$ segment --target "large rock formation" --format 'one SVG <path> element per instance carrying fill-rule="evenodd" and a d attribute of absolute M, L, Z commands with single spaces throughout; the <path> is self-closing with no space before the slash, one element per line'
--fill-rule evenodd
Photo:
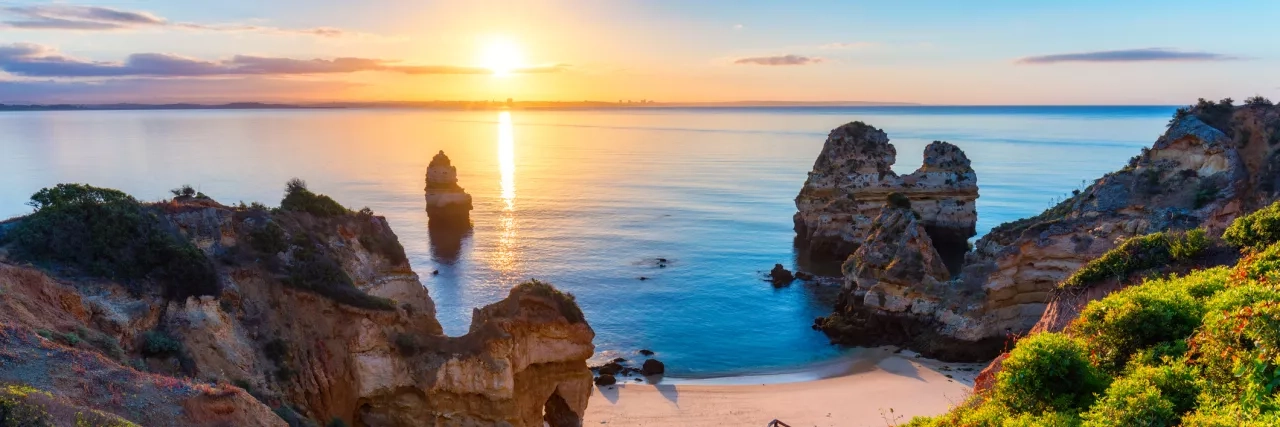
<path fill-rule="evenodd" d="M 795 200 L 798 211 L 794 216 L 795 228 L 800 243 L 812 257 L 843 259 L 856 250 L 868 236 L 871 222 L 885 205 L 889 194 L 900 193 L 907 198 L 943 252 L 956 254 L 955 265 L 965 248 L 967 239 L 975 235 L 977 187 L 976 176 L 967 157 L 959 148 L 946 142 L 936 141 L 925 147 L 923 165 L 912 174 L 900 176 L 890 170 L 896 159 L 896 150 L 884 132 L 861 122 L 852 122 L 835 129 L 830 133 L 804 185 Z"/>
<path fill-rule="evenodd" d="M 593 332 L 571 298 L 540 282 L 519 286 L 507 299 L 476 311 L 470 334 L 447 338 L 435 318 L 435 307 L 384 218 L 366 213 L 322 217 L 302 212 L 276 212 L 223 206 L 210 200 L 183 200 L 145 207 L 156 213 L 164 228 L 184 237 L 213 262 L 221 290 L 213 295 L 172 299 L 145 280 L 135 283 L 60 278 L 49 272 L 16 264 L 0 247 L 0 326 L 0 369 L 0 379 L 25 383 L 89 408 L 147 425 L 283 425 L 282 419 L 309 419 L 323 426 L 336 418 L 358 426 L 542 426 L 545 421 L 554 426 L 579 426 L 591 391 L 591 376 L 585 361 L 593 354 Z M 93 360 L 88 388 L 54 374 L 51 367 L 67 368 L 63 360 Z M 71 348 L 66 355 L 48 350 L 53 340 Z M 195 386 L 172 377 L 198 378 Z M 52 338 L 32 342 L 36 331 Z M 151 381 L 164 386 L 157 390 L 148 388 Z M 149 372 L 141 375 L 122 364 Z M 22 218 L 1 227 L 11 229 Z"/>
<path fill-rule="evenodd" d="M 431 161 L 427 170 L 425 192 L 426 209 L 431 225 L 455 228 L 470 226 L 469 213 L 472 209 L 472 199 L 458 183 L 456 167 L 452 166 L 450 160 L 442 150 Z"/>
<path fill-rule="evenodd" d="M 976 243 L 974 251 L 966 254 L 960 275 L 938 286 L 884 300 L 886 304 L 870 304 L 869 286 L 858 286 L 870 276 L 893 276 L 888 267 L 873 263 L 846 273 L 846 288 L 835 313 L 820 326 L 836 341 L 866 343 L 906 343 L 928 355 L 954 359 L 977 359 L 994 357 L 1002 340 L 1031 331 L 1054 298 L 1058 283 L 1090 260 L 1111 249 L 1127 238 L 1164 230 L 1204 227 L 1217 234 L 1239 214 L 1258 207 L 1274 198 L 1280 161 L 1275 149 L 1280 142 L 1280 108 L 1257 106 L 1207 110 L 1203 105 L 1175 117 L 1166 133 L 1119 171 L 1108 174 L 1066 200 L 1038 216 L 1000 225 Z M 907 322 L 916 327 L 908 330 L 867 327 L 867 322 Z M 1054 316 L 1071 312 L 1081 304 L 1106 293 L 1098 292 L 1087 299 L 1071 298 Z M 901 247 L 882 248 L 879 257 L 902 258 Z M 925 343 L 915 339 L 923 330 L 938 337 Z M 851 263 L 875 258 L 869 254 L 855 255 Z M 921 243 L 914 250 L 927 255 L 931 248 Z M 1225 131 L 1205 122 L 1217 122 Z"/>

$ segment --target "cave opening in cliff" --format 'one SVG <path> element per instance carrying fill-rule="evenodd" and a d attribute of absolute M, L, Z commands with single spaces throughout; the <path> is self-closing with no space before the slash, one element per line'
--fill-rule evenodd
<path fill-rule="evenodd" d="M 964 257 L 969 250 L 969 244 L 967 236 L 958 232 L 954 229 L 930 226 L 925 226 L 926 232 L 932 241 L 935 249 L 941 258 L 951 276 L 955 276 L 959 274 L 963 265 Z"/>
<path fill-rule="evenodd" d="M 567 402 L 562 398 L 558 392 L 554 392 L 547 400 L 543 411 L 543 418 L 546 424 L 551 427 L 582 427 L 582 418 L 571 409 Z"/>

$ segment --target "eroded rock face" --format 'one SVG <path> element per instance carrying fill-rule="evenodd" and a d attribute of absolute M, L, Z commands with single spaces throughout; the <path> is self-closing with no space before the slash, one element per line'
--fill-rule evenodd
<path fill-rule="evenodd" d="M 214 262 L 222 289 L 221 294 L 169 302 L 161 294 L 133 294 L 120 285 L 101 281 L 62 283 L 40 270 L 10 264 L 0 255 L 0 323 L 32 333 L 36 330 L 80 334 L 79 350 L 94 351 L 89 338 L 117 343 L 120 355 L 108 365 L 137 360 L 156 378 L 191 377 L 239 392 L 168 396 L 175 406 L 157 409 L 205 413 L 211 424 L 168 415 L 138 417 L 103 402 L 87 405 L 147 425 L 220 425 L 214 421 L 231 420 L 230 425 L 283 425 L 273 411 L 231 384 L 240 384 L 273 405 L 289 404 L 303 417 L 324 424 L 337 417 L 350 425 L 378 426 L 487 425 L 541 426 L 545 420 L 554 426 L 579 425 L 591 390 L 591 374 L 585 362 L 593 353 L 593 333 L 573 304 L 548 285 L 514 290 L 507 299 L 476 311 L 470 334 L 454 338 L 445 336 L 435 317 L 435 307 L 384 218 L 364 213 L 322 218 L 303 213 L 234 209 L 206 200 L 173 202 L 154 206 L 173 231 L 189 239 Z M 288 282 L 295 274 L 327 266 L 345 275 L 359 292 L 340 298 Z M 181 344 L 180 355 L 147 355 L 145 334 L 159 330 Z M 20 379 L 38 381 L 45 374 L 36 373 Z M 70 394 L 74 403 L 85 404 L 80 394 Z M 35 352 L 29 363 L 44 364 Z"/>
<path fill-rule="evenodd" d="M 431 161 L 427 170 L 425 192 L 426 208 L 431 224 L 438 226 L 466 228 L 470 226 L 469 213 L 472 209 L 472 198 L 458 185 L 457 170 L 442 150 Z"/>
<path fill-rule="evenodd" d="M 977 180 L 967 157 L 959 148 L 946 142 L 936 141 L 925 147 L 923 165 L 911 175 L 898 176 L 890 169 L 896 160 L 897 151 L 884 132 L 861 122 L 853 122 L 834 129 L 830 134 L 805 183 L 795 201 L 798 211 L 794 218 L 798 238 L 812 257 L 843 259 L 857 249 L 868 236 L 870 224 L 886 204 L 888 195 L 895 192 L 905 195 L 940 245 L 949 249 L 958 244 L 962 251 L 966 240 L 976 234 L 976 200 L 978 196 Z"/>
<path fill-rule="evenodd" d="M 904 259 L 900 245 L 871 244 L 865 253 L 860 249 L 849 261 L 859 268 L 846 269 L 847 293 L 832 317 L 842 314 L 856 327 L 832 325 L 823 329 L 837 341 L 855 341 L 886 323 L 910 323 L 908 335 L 930 335 L 930 342 L 906 342 L 928 356 L 956 359 L 994 358 L 1005 336 L 1026 334 L 1040 321 L 1042 330 L 1061 329 L 1090 300 L 1105 296 L 1112 288 L 1100 289 L 1064 299 L 1056 294 L 1057 284 L 1090 260 L 1110 250 L 1127 238 L 1159 231 L 1204 227 L 1216 235 L 1240 214 L 1258 208 L 1276 197 L 1270 161 L 1280 140 L 1280 107 L 1240 107 L 1233 112 L 1227 132 L 1208 125 L 1194 113 L 1175 118 L 1166 133 L 1119 171 L 1108 174 L 1065 201 L 1035 217 L 1000 225 L 977 242 L 974 251 L 967 253 L 959 275 L 937 287 L 921 286 L 938 277 L 927 273 L 907 279 L 921 291 L 904 298 L 902 292 L 885 292 L 884 304 L 868 304 L 873 287 L 857 286 L 870 278 L 897 277 L 892 260 L 909 259 L 917 252 L 928 253 L 927 248 L 917 247 Z M 861 342 L 896 342 L 893 334 Z M 1058 301 L 1057 308 L 1045 312 L 1050 301 Z M 864 303 L 848 314 L 857 301 Z"/>

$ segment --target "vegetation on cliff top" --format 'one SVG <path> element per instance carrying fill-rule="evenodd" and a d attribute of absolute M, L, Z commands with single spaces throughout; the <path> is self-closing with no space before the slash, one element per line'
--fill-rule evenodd
<path fill-rule="evenodd" d="M 284 211 L 305 212 L 320 217 L 330 217 L 350 214 L 351 211 L 326 195 L 314 193 L 307 188 L 306 182 L 298 178 L 293 178 L 286 183 L 286 196 L 281 200 L 280 210 Z"/>
<path fill-rule="evenodd" d="M 515 287 L 510 291 L 509 295 L 513 296 L 522 293 L 527 293 L 547 298 L 556 302 L 559 312 L 571 323 L 580 323 L 585 321 L 584 315 L 576 301 L 576 297 L 571 293 L 560 291 L 550 284 L 532 278 L 531 280 L 520 284 Z"/>
<path fill-rule="evenodd" d="M 1207 250 L 1211 243 L 1203 229 L 1194 229 L 1186 232 L 1159 232 L 1130 238 L 1115 248 L 1087 263 L 1058 285 L 1062 288 L 1082 288 L 1109 279 L 1123 279 L 1136 272 L 1143 270 L 1166 265 L 1172 262 L 1183 262 L 1192 260 Z"/>
<path fill-rule="evenodd" d="M 1019 341 L 1003 364 L 992 386 L 943 416 L 912 419 L 911 426 L 1006 426 L 1015 425 L 1094 426 L 1128 425 L 1263 426 L 1280 425 L 1280 242 L 1268 236 L 1280 236 L 1280 204 L 1236 220 L 1231 229 L 1250 231 L 1247 238 L 1228 237 L 1229 242 L 1248 241 L 1243 258 L 1233 267 L 1223 266 L 1193 271 L 1188 275 L 1152 278 L 1090 303 L 1063 333 L 1039 333 Z M 1162 247 L 1173 238 L 1145 236 L 1131 247 Z"/>
<path fill-rule="evenodd" d="M 134 291 L 145 291 L 140 285 L 150 280 L 160 283 L 166 296 L 176 299 L 219 293 L 219 285 L 213 266 L 198 248 L 166 228 L 155 210 L 143 205 L 131 196 L 117 190 L 94 187 L 83 184 L 59 184 L 35 193 L 28 204 L 35 208 L 35 212 L 19 221 L 4 237 L 6 241 L 12 242 L 16 258 L 39 264 L 68 267 L 82 274 L 127 282 L 135 285 Z"/>

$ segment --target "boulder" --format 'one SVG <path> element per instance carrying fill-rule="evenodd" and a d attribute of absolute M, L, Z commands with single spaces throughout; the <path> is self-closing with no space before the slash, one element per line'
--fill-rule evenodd
<path fill-rule="evenodd" d="M 655 359 L 648 359 L 643 364 L 641 368 L 640 373 L 645 376 L 662 375 L 665 371 L 665 365 L 661 362 Z"/>
<path fill-rule="evenodd" d="M 617 383 L 615 376 L 610 374 L 602 374 L 594 379 L 594 384 L 597 386 L 604 386 L 613 385 Z"/>

